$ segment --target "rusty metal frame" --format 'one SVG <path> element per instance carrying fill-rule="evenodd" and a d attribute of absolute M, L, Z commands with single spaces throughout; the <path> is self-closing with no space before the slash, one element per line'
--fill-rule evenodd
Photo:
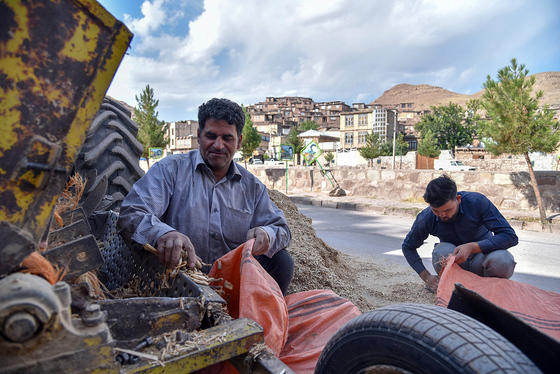
<path fill-rule="evenodd" d="M 132 33 L 94 0 L 30 1 L 0 0 L 0 101 L 0 114 L 2 130 L 0 142 L 0 218 L 3 233 L 20 239 L 0 242 L 0 274 L 7 274 L 31 253 L 48 228 L 54 206 L 67 181 L 68 174 L 83 143 L 87 130 L 132 39 Z"/>

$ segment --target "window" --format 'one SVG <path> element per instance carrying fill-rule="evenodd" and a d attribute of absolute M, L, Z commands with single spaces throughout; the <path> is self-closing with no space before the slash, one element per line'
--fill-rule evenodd
<path fill-rule="evenodd" d="M 352 126 L 353 126 L 353 115 L 349 115 L 351 116 L 346 116 L 345 119 L 345 124 L 347 127 Z"/>
<path fill-rule="evenodd" d="M 352 145 L 353 143 L 353 132 L 348 132 L 346 133 L 345 134 L 345 144 L 348 144 Z"/>
<path fill-rule="evenodd" d="M 358 135 L 358 143 L 362 144 L 366 143 L 366 141 L 367 131 L 360 131 Z"/>
<path fill-rule="evenodd" d="M 367 113 L 365 114 L 359 114 L 358 117 L 358 124 L 359 126 L 363 125 L 367 125 Z"/>

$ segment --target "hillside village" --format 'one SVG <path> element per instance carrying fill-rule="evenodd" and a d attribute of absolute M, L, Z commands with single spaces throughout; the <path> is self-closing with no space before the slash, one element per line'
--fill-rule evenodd
<path fill-rule="evenodd" d="M 366 133 L 373 131 L 379 134 L 383 142 L 391 142 L 395 133 L 402 133 L 410 151 L 417 150 L 419 134 L 414 128 L 424 115 L 431 112 L 431 107 L 453 103 L 465 106 L 468 101 L 482 97 L 483 90 L 471 95 L 458 94 L 443 88 L 424 84 L 420 85 L 399 84 L 384 92 L 382 96 L 369 103 L 354 103 L 350 105 L 341 101 L 315 102 L 312 98 L 300 97 L 267 97 L 264 101 L 249 105 L 247 109 L 254 126 L 261 135 L 261 143 L 253 157 L 262 159 L 279 158 L 280 144 L 284 144 L 292 128 L 299 129 L 300 124 L 306 121 L 314 121 L 318 126 L 318 130 L 303 132 L 299 135 L 307 142 L 313 139 L 318 143 L 323 151 L 335 154 L 335 164 L 340 165 L 338 154 L 356 151 L 365 145 Z M 165 154 L 184 153 L 198 148 L 196 134 L 198 123 L 195 119 L 170 123 L 168 134 L 170 141 Z M 547 105 L 556 112 L 555 119 L 560 119 L 560 72 L 535 73 L 536 83 L 533 90 L 542 90 L 544 94 L 541 103 Z M 469 151 L 471 158 L 484 158 L 484 151 L 479 149 L 478 152 Z M 359 157 L 353 157 L 361 164 L 365 161 Z"/>

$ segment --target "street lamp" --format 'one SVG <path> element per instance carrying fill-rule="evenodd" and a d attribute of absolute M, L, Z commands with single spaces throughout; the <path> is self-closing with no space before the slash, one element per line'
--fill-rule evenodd
<path fill-rule="evenodd" d="M 396 167 L 395 161 L 396 151 L 396 123 L 397 111 L 397 107 L 393 110 L 394 114 L 394 119 L 393 138 L 393 150 L 392 167 L 394 171 Z"/>

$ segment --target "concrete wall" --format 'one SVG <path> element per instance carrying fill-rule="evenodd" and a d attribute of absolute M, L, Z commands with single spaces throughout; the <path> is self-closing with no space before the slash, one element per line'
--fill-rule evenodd
<path fill-rule="evenodd" d="M 380 169 L 376 167 L 334 167 L 325 170 L 331 170 L 334 178 L 349 196 L 362 196 L 399 201 L 412 200 L 423 201 L 422 197 L 427 183 L 444 172 L 433 170 L 404 170 Z M 477 171 L 467 172 L 446 172 L 456 181 L 459 190 L 464 190 L 480 192 L 484 194 L 499 208 L 511 209 L 538 210 L 530 180 L 529 172 Z M 292 167 L 288 168 L 287 189 L 288 193 L 309 192 L 319 192 L 328 193 L 333 187 L 318 165 L 314 167 Z M 560 171 L 535 171 L 542 198 L 548 213 L 555 213 L 560 212 Z M 267 187 L 286 192 L 286 168 L 271 168 L 263 166 L 251 166 L 250 169 Z"/>

